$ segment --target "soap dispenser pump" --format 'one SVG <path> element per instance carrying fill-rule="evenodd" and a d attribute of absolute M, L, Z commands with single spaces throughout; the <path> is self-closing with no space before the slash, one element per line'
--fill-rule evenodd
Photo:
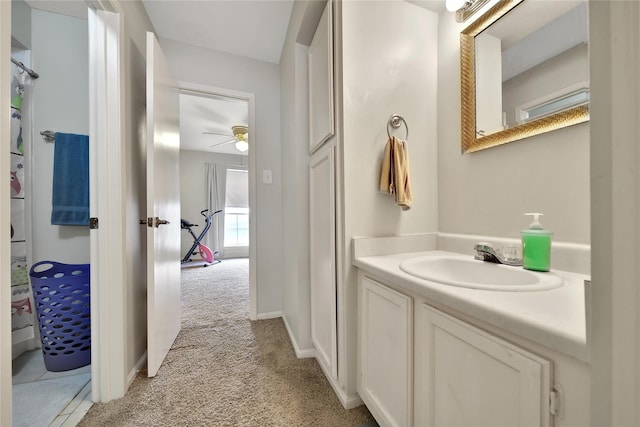
<path fill-rule="evenodd" d="M 553 233 L 547 230 L 544 230 L 538 218 L 544 214 L 540 213 L 526 213 L 525 216 L 533 216 L 533 221 L 530 225 L 530 229 L 525 229 L 521 231 L 523 261 L 523 267 L 526 269 L 545 272 L 550 270 L 550 262 L 551 242 Z"/>

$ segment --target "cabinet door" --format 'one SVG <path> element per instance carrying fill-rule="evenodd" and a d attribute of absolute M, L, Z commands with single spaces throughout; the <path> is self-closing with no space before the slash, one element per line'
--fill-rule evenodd
<path fill-rule="evenodd" d="M 425 426 L 549 426 L 551 421 L 549 409 L 549 401 L 551 366 L 550 362 L 472 326 L 438 311 L 426 305 L 422 305 L 416 309 L 415 339 L 416 351 L 416 381 L 414 409 L 416 425 Z"/>
<path fill-rule="evenodd" d="M 308 52 L 309 109 L 309 152 L 312 153 L 334 135 L 333 64 L 333 38 L 332 15 L 332 0 L 327 2 L 313 38 L 310 44 Z"/>
<path fill-rule="evenodd" d="M 316 352 L 316 357 L 327 375 L 337 379 L 337 344 L 335 242 L 335 217 L 334 150 L 333 146 L 325 146 L 312 157 L 310 164 L 310 285 L 311 311 L 311 336 Z"/>
<path fill-rule="evenodd" d="M 358 393 L 379 423 L 384 426 L 412 426 L 413 375 L 412 362 L 412 319 L 413 315 L 411 298 L 366 278 L 361 279 L 359 293 L 359 362 L 360 374 L 358 380 Z"/>

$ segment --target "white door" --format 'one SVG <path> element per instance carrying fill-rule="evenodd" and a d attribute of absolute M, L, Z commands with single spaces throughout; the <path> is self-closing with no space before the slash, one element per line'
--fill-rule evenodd
<path fill-rule="evenodd" d="M 337 354 L 336 283 L 335 254 L 335 221 L 334 146 L 325 146 L 316 152 L 313 156 L 310 163 L 310 255 L 312 261 L 310 267 L 311 327 L 311 336 L 316 352 L 316 357 L 326 374 L 338 379 Z"/>
<path fill-rule="evenodd" d="M 153 33 L 147 32 L 147 227 L 147 281 L 148 377 L 155 376 L 180 330 L 181 320 L 180 297 L 180 263 L 179 136 L 179 96 L 177 83 L 173 77 L 165 57 Z"/>

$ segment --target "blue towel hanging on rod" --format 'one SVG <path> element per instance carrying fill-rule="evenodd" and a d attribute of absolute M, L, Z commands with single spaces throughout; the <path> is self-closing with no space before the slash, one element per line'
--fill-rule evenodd
<path fill-rule="evenodd" d="M 51 225 L 82 225 L 87 226 L 89 221 L 89 137 L 85 135 L 55 133 L 52 204 Z"/>

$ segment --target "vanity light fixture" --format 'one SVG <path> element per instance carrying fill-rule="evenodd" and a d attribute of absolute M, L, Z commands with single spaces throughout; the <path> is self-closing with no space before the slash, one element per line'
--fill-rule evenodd
<path fill-rule="evenodd" d="M 467 2 L 466 0 L 446 0 L 446 5 L 445 3 L 446 9 L 450 12 L 454 12 L 463 7 L 464 7 Z"/>
<path fill-rule="evenodd" d="M 451 12 L 456 12 L 456 22 L 464 22 L 476 12 L 489 2 L 489 0 L 446 0 L 446 9 Z"/>

